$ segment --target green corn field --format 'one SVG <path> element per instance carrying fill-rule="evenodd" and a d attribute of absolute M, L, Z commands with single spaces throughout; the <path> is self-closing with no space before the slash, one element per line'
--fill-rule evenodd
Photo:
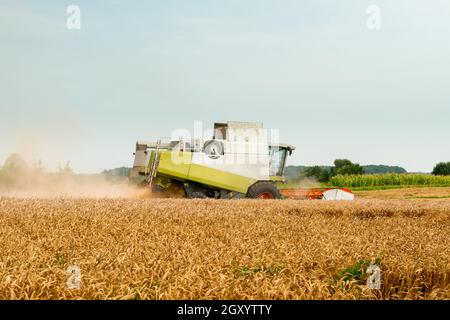
<path fill-rule="evenodd" d="M 450 186 L 450 176 L 438 176 L 427 174 L 368 174 L 366 175 L 339 175 L 335 176 L 330 179 L 330 184 L 337 187 L 360 188 L 384 187 L 395 186 L 403 187 L 406 186 Z"/>

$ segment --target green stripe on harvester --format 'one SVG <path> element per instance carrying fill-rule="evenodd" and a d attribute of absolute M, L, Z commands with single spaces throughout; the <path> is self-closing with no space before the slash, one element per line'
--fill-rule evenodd
<path fill-rule="evenodd" d="M 192 154 L 191 152 L 177 152 L 172 155 L 172 151 L 160 151 L 160 157 L 157 172 L 165 175 L 171 177 L 183 179 L 187 179 L 190 166 L 191 166 Z M 176 157 L 176 163 L 172 159 Z"/>

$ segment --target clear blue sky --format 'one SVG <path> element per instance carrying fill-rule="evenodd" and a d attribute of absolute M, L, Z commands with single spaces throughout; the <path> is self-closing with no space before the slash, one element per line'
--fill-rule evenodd
<path fill-rule="evenodd" d="M 409 171 L 430 171 L 437 161 L 450 161 L 450 2 L 446 0 L 345 1 L 297 0 L 157 1 L 0 1 L 0 164 L 13 152 L 22 152 L 28 159 L 41 158 L 50 170 L 60 162 L 71 161 L 71 165 L 77 172 L 97 172 L 105 168 L 132 165 L 135 140 L 169 136 L 174 128 L 192 129 L 194 119 L 210 125 L 215 121 L 235 120 L 264 122 L 266 128 L 279 128 L 281 140 L 297 147 L 288 164 L 331 164 L 334 159 L 344 157 L 363 164 L 387 164 L 404 166 Z M 71 3 L 81 7 L 81 30 L 66 29 L 67 8 Z M 366 28 L 367 6 L 375 4 L 381 8 L 381 29 L 377 31 Z"/>

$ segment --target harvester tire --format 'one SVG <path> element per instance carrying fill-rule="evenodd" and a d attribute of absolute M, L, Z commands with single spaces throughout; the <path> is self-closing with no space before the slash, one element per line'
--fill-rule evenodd
<path fill-rule="evenodd" d="M 272 199 L 280 199 L 281 197 L 280 191 L 278 189 L 273 183 L 265 181 L 261 181 L 252 185 L 248 190 L 247 194 L 247 198 L 251 198 Z"/>

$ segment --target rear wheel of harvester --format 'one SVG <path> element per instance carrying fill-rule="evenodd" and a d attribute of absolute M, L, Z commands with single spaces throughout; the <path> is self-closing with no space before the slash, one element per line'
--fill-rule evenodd
<path fill-rule="evenodd" d="M 247 198 L 272 199 L 280 199 L 281 195 L 278 189 L 273 183 L 264 181 L 261 181 L 256 183 L 249 188 L 247 194 Z"/>

